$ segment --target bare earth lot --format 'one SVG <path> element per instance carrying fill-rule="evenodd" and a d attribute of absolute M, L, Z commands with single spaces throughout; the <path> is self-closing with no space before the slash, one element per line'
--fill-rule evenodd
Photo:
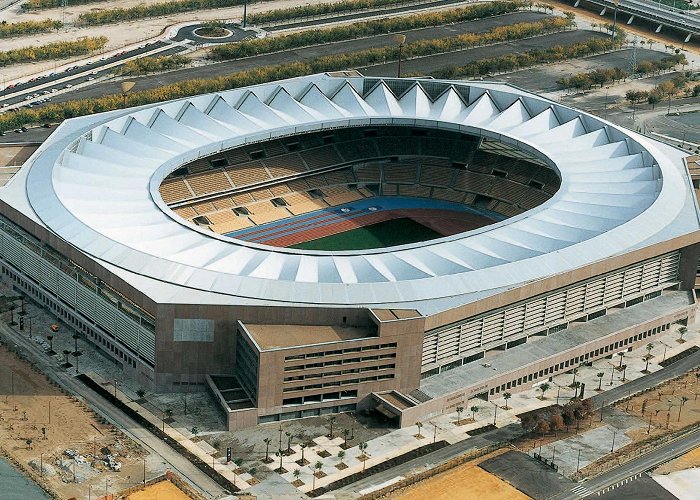
<path fill-rule="evenodd" d="M 4 346 L 0 346 L 0 447 L 7 454 L 31 472 L 32 478 L 62 498 L 88 497 L 88 483 L 104 489 L 106 480 L 110 491 L 126 488 L 142 480 L 142 450 L 109 425 L 105 424 L 90 410 L 74 398 L 64 394 L 47 380 L 45 376 L 17 357 Z M 102 460 L 107 453 L 122 464 L 121 473 L 113 472 Z M 75 461 L 64 453 L 66 449 L 74 450 L 82 457 Z M 43 479 L 39 468 L 43 459 Z M 46 429 L 45 439 L 42 429 Z"/>

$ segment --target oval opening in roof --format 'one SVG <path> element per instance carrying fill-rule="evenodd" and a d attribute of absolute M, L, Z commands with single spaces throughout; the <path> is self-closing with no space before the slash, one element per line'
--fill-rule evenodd
<path fill-rule="evenodd" d="M 162 199 L 177 215 L 200 228 L 241 241 L 278 247 L 319 251 L 345 251 L 375 249 L 422 242 L 455 235 L 483 227 L 522 213 L 547 201 L 559 188 L 560 178 L 546 163 L 531 154 L 499 141 L 447 130 L 411 126 L 379 125 L 335 129 L 285 137 L 223 151 L 185 164 L 168 175 L 159 187 Z"/>

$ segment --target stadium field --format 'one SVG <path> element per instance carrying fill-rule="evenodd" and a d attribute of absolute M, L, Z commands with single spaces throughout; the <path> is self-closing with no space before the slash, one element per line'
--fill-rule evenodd
<path fill-rule="evenodd" d="M 439 233 L 409 218 L 399 218 L 385 221 L 370 225 L 297 244 L 290 247 L 295 249 L 328 251 L 359 250 L 381 248 L 418 242 L 443 237 Z"/>

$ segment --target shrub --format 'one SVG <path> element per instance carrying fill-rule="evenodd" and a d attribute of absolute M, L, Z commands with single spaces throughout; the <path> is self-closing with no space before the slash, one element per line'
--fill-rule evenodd
<path fill-rule="evenodd" d="M 373 21 L 346 26 L 342 26 L 293 34 L 281 37 L 258 39 L 232 44 L 218 45 L 212 49 L 210 57 L 216 60 L 228 60 L 312 45 L 323 44 L 331 42 L 400 31 L 414 27 L 445 24 L 439 20 L 443 13 L 412 16 L 395 19 Z M 438 39 L 422 40 L 407 44 L 403 48 L 404 57 L 424 56 L 537 35 L 564 29 L 570 26 L 571 21 L 564 18 L 554 18 L 530 23 L 517 23 L 512 25 L 496 27 L 485 33 L 475 34 L 469 33 L 452 37 Z M 462 20 L 479 17 L 482 11 L 481 4 L 473 7 L 453 11 L 454 17 Z M 368 54 L 375 53 L 380 55 L 379 60 L 398 57 L 398 47 L 392 46 L 363 51 Z"/>
<path fill-rule="evenodd" d="M 0 38 L 6 38 L 26 35 L 31 34 L 49 32 L 60 29 L 63 25 L 60 21 L 48 20 L 49 19 L 41 21 L 27 21 L 15 23 L 8 23 L 5 21 L 0 22 Z"/>
<path fill-rule="evenodd" d="M 55 42 L 40 46 L 32 46 L 0 52 L 0 66 L 5 66 L 14 64 L 34 61 L 56 59 L 87 54 L 104 47 L 107 42 L 107 38 L 103 36 L 70 41 Z"/>
<path fill-rule="evenodd" d="M 190 62 L 190 58 L 180 55 L 174 55 L 172 56 L 148 57 L 131 60 L 125 63 L 121 68 L 121 73 L 125 75 L 133 75 L 150 73 L 169 70 L 181 67 L 186 65 Z"/>

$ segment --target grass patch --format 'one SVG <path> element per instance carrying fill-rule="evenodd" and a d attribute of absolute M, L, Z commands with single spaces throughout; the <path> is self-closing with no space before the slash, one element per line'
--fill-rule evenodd
<path fill-rule="evenodd" d="M 439 233 L 408 218 L 401 218 L 386 221 L 301 243 L 292 246 L 291 248 L 306 250 L 338 251 L 345 250 L 359 250 L 389 247 L 429 240 L 441 237 Z"/>

